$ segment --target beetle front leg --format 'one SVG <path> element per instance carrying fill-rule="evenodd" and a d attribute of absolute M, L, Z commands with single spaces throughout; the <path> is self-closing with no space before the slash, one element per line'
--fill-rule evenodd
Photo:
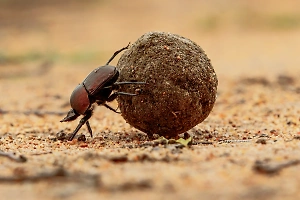
<path fill-rule="evenodd" d="M 92 139 L 93 136 L 92 133 L 92 130 L 90 126 L 89 121 L 86 121 L 86 125 Z"/>
<path fill-rule="evenodd" d="M 80 120 L 78 125 L 74 131 L 69 139 L 69 141 L 72 141 L 76 135 L 77 133 L 84 124 L 86 124 L 88 127 L 88 129 L 91 135 L 92 135 L 90 126 L 88 121 L 89 119 L 92 115 L 92 110 L 88 110 L 88 111 L 84 117 Z"/>

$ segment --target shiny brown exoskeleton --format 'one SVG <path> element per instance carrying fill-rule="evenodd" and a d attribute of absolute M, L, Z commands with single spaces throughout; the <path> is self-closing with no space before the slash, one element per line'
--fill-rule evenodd
<path fill-rule="evenodd" d="M 129 45 L 117 51 L 116 51 L 106 64 L 105 66 L 102 66 L 95 69 L 85 78 L 83 82 L 76 87 L 71 95 L 70 99 L 71 109 L 68 113 L 66 117 L 59 122 L 74 121 L 79 115 L 85 115 L 81 120 L 69 139 L 72 140 L 83 125 L 86 124 L 89 132 L 92 138 L 92 130 L 88 121 L 92 115 L 93 107 L 91 106 L 95 103 L 99 105 L 102 105 L 111 110 L 117 113 L 119 113 L 114 109 L 105 103 L 110 102 L 117 98 L 118 95 L 125 95 L 134 96 L 138 94 L 135 94 L 116 91 L 119 89 L 119 85 L 130 84 L 145 84 L 145 82 L 116 82 L 119 76 L 119 73 L 115 66 L 110 66 L 109 64 L 114 58 L 118 54 L 123 50 L 128 49 Z"/>

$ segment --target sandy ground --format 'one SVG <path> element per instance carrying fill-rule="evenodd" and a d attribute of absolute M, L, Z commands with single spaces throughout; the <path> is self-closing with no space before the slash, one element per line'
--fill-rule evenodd
<path fill-rule="evenodd" d="M 1 2 L 0 41 L 2 48 L 0 52 L 0 151 L 16 153 L 12 159 L 0 155 L 0 199 L 157 199 L 300 199 L 300 177 L 297 175 L 300 169 L 300 59 L 299 55 L 300 43 L 300 27 L 298 16 L 300 6 L 291 1 L 283 5 L 278 2 L 264 10 L 253 1 L 252 3 L 229 1 L 229 5 L 216 0 L 208 3 L 194 1 L 184 5 L 176 1 L 155 1 L 147 2 L 133 1 L 129 4 L 119 1 L 90 1 L 83 5 L 77 1 L 67 1 L 62 6 L 58 3 L 38 3 L 34 6 L 25 4 L 11 5 Z M 94 68 L 105 63 L 113 52 L 131 41 L 133 42 L 144 33 L 153 30 L 168 31 L 182 35 L 196 42 L 204 49 L 211 60 L 219 79 L 218 98 L 212 113 L 206 120 L 188 132 L 193 138 L 192 144 L 187 147 L 177 144 L 169 144 L 161 140 L 149 141 L 146 135 L 127 124 L 121 116 L 101 107 L 97 108 L 90 122 L 94 132 L 94 137 L 90 138 L 86 128 L 81 129 L 80 134 L 86 135 L 87 141 L 63 141 L 57 139 L 57 132 L 70 133 L 79 122 L 59 123 L 69 109 L 69 97 L 73 89 Z M 267 20 L 279 15 L 291 17 L 282 24 L 273 24 Z M 241 13 L 245 13 L 243 22 L 236 21 L 241 18 Z M 264 6 L 268 6 L 271 2 L 265 1 Z M 117 103 L 113 102 L 110 106 L 117 107 Z"/>

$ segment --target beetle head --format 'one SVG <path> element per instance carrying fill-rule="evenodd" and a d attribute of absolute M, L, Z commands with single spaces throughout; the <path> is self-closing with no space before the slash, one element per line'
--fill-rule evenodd
<path fill-rule="evenodd" d="M 80 115 L 76 113 L 74 109 L 71 109 L 68 113 L 66 117 L 59 122 L 63 122 L 72 121 L 74 120 Z"/>

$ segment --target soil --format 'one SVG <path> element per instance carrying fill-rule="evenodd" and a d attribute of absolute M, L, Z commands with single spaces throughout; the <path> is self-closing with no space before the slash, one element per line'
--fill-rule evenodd
<path fill-rule="evenodd" d="M 1 199 L 141 199 L 300 199 L 300 177 L 297 175 L 300 169 L 300 67 L 299 49 L 300 45 L 300 29 L 297 16 L 300 6 L 293 1 L 282 3 L 277 1 L 258 3 L 254 1 L 244 2 L 231 0 L 230 7 L 224 4 L 193 2 L 189 4 L 176 3 L 172 1 L 135 1 L 131 3 L 103 1 L 87 1 L 86 5 L 77 1 L 49 1 L 15 5 L 6 1 L 1 2 L 0 11 L 0 41 L 2 48 L 0 52 L 0 191 Z M 72 132 L 79 122 L 59 123 L 69 110 L 69 97 L 76 85 L 82 81 L 89 72 L 100 65 L 104 65 L 113 53 L 145 33 L 154 30 L 172 32 L 191 39 L 202 47 L 210 59 L 219 80 L 217 100 L 212 111 L 206 120 L 187 132 L 192 136 L 192 141 L 187 145 L 159 138 L 150 141 L 146 134 L 130 126 L 121 116 L 103 107 L 96 107 L 90 122 L 94 138 L 90 137 L 88 130 L 84 126 L 78 133 L 79 138 L 69 142 L 64 139 L 64 135 Z M 286 19 L 275 24 L 270 20 L 274 16 Z M 109 104 L 117 109 L 117 101 Z M 268 5 L 269 11 L 260 9 Z M 111 64 L 116 65 L 118 57 Z"/>

